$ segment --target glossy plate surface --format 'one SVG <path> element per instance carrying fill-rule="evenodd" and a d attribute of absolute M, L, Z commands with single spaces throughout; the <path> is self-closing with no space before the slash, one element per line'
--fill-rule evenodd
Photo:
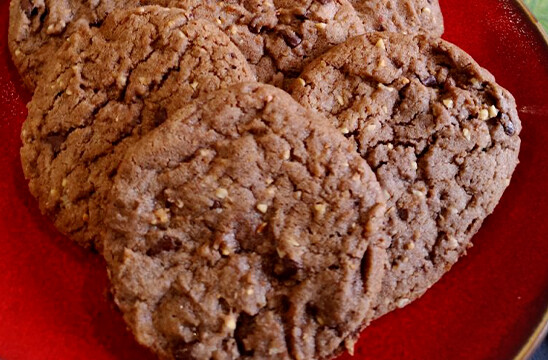
<path fill-rule="evenodd" d="M 512 0 L 440 0 L 446 21 L 445 38 L 467 51 L 495 75 L 499 83 L 515 94 L 523 123 L 521 162 L 509 188 L 495 212 L 486 222 L 474 241 L 475 245 L 464 259 L 422 298 L 406 308 L 392 313 L 371 325 L 363 334 L 356 350 L 356 359 L 512 359 L 529 341 L 548 307 L 548 148 L 548 96 L 548 48 L 535 26 Z M 29 99 L 10 60 L 7 45 L 8 0 L 0 0 L 0 360 L 56 359 L 133 360 L 155 359 L 152 355 L 138 346 L 126 331 L 122 319 L 108 299 L 108 283 L 104 264 L 100 257 L 81 249 L 57 233 L 49 221 L 40 214 L 36 203 L 28 192 L 19 162 L 20 126 L 26 115 L 25 104 Z"/>

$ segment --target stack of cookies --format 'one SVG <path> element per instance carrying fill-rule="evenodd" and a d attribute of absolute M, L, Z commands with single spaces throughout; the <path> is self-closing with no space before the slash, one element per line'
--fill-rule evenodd
<path fill-rule="evenodd" d="M 513 97 L 466 53 L 442 39 L 443 19 L 436 0 L 112 0 L 99 2 L 11 0 L 9 49 L 26 85 L 34 94 L 22 129 L 21 159 L 31 192 L 59 230 L 84 247 L 96 250 L 106 259 L 115 300 L 136 340 L 165 359 L 329 359 L 352 349 L 360 332 L 373 320 L 416 299 L 431 286 L 471 247 L 471 239 L 498 203 L 518 163 L 520 123 Z"/>

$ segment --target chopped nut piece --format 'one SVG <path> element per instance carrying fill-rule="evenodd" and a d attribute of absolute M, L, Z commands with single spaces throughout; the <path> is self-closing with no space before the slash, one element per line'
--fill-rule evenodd
<path fill-rule="evenodd" d="M 221 18 L 217 18 L 216 21 L 219 25 L 222 25 L 223 22 L 222 22 Z"/>
<path fill-rule="evenodd" d="M 479 118 L 479 120 L 486 121 L 484 120 L 488 120 L 489 116 L 489 113 L 487 109 L 481 109 L 478 116 Z"/>
<path fill-rule="evenodd" d="M 456 249 L 458 246 L 459 245 L 457 240 L 454 237 L 450 236 L 449 236 L 447 240 L 448 241 L 448 245 L 450 249 Z"/>
<path fill-rule="evenodd" d="M 227 328 L 228 329 L 232 331 L 236 329 L 236 321 L 233 314 L 232 316 L 232 314 L 228 316 L 225 321 L 225 325 Z"/>
<path fill-rule="evenodd" d="M 282 250 L 278 248 L 276 249 L 277 251 L 277 253 L 280 258 L 284 258 L 286 255 L 286 253 Z"/>
<path fill-rule="evenodd" d="M 262 223 L 257 227 L 256 232 L 257 234 L 261 234 L 264 230 L 266 228 L 267 224 L 268 223 L 264 222 Z"/>
<path fill-rule="evenodd" d="M 323 326 L 325 323 L 322 317 L 320 316 L 316 316 L 316 321 L 317 321 L 319 325 Z"/>
<path fill-rule="evenodd" d="M 410 303 L 410 300 L 406 298 L 400 298 L 397 302 L 397 304 L 396 304 L 398 308 L 402 308 L 404 307 Z"/>
<path fill-rule="evenodd" d="M 499 112 L 499 110 L 493 105 L 491 105 L 488 110 L 489 116 L 489 118 L 494 118 L 498 116 Z"/>
<path fill-rule="evenodd" d="M 415 248 L 415 244 L 412 242 L 410 242 L 406 244 L 405 247 L 406 250 L 413 250 Z"/>
<path fill-rule="evenodd" d="M 344 134 L 348 134 L 350 132 L 348 128 L 344 127 L 342 128 L 340 128 L 341 133 Z"/>
<path fill-rule="evenodd" d="M 199 85 L 198 82 L 195 81 L 189 85 L 191 86 L 193 90 L 197 90 L 196 89 L 198 86 Z"/>
<path fill-rule="evenodd" d="M 373 132 L 376 128 L 376 124 L 371 124 L 367 126 L 365 130 L 368 132 Z"/>
<path fill-rule="evenodd" d="M 396 90 L 393 87 L 387 86 L 381 83 L 378 84 L 378 89 L 382 90 L 386 90 L 391 92 Z"/>
<path fill-rule="evenodd" d="M 67 89 L 66 92 L 67 95 L 69 96 L 73 95 L 73 92 L 69 89 Z"/>
<path fill-rule="evenodd" d="M 321 30 L 326 29 L 327 25 L 326 23 L 316 23 L 316 28 Z"/>
<path fill-rule="evenodd" d="M 82 220 L 85 222 L 88 222 L 89 220 L 89 215 L 86 213 L 85 212 L 82 216 Z"/>
<path fill-rule="evenodd" d="M 473 86 L 477 86 L 479 84 L 479 80 L 478 79 L 474 77 L 474 78 L 471 79 L 470 82 Z"/>
<path fill-rule="evenodd" d="M 402 84 L 405 85 L 409 84 L 410 82 L 410 80 L 408 78 L 404 77 L 402 79 Z"/>
<path fill-rule="evenodd" d="M 230 33 L 234 35 L 235 34 L 237 33 L 237 29 L 236 26 L 232 25 L 234 26 L 231 26 L 229 32 L 230 30 Z"/>
<path fill-rule="evenodd" d="M 67 183 L 67 179 L 65 177 L 62 181 L 62 187 L 66 187 Z"/>
<path fill-rule="evenodd" d="M 20 50 L 18 49 L 15 50 L 15 55 L 18 57 L 22 54 Z"/>
<path fill-rule="evenodd" d="M 420 197 L 424 197 L 425 195 L 426 194 L 422 192 L 414 189 L 413 188 L 412 192 L 415 196 Z"/>
<path fill-rule="evenodd" d="M 390 142 L 387 146 L 387 147 L 389 150 L 393 150 L 394 148 L 393 144 L 391 143 Z"/>
<path fill-rule="evenodd" d="M 120 74 L 117 79 L 117 82 L 119 86 L 123 86 L 126 85 L 127 80 L 127 76 L 124 74 Z"/>
<path fill-rule="evenodd" d="M 469 141 L 471 140 L 471 135 L 470 131 L 466 128 L 462 131 L 464 137 Z"/>
<path fill-rule="evenodd" d="M 418 165 L 416 161 L 413 161 L 411 164 L 411 168 L 412 166 L 413 170 L 417 170 L 418 169 Z"/>
<path fill-rule="evenodd" d="M 510 179 L 505 179 L 505 185 L 508 186 L 510 185 L 511 181 Z"/>
<path fill-rule="evenodd" d="M 289 160 L 291 155 L 290 150 L 285 150 L 283 154 L 283 159 L 285 160 Z"/>
<path fill-rule="evenodd" d="M 384 59 L 381 59 L 378 64 L 378 67 L 381 68 L 385 67 L 386 65 L 386 63 Z"/>
<path fill-rule="evenodd" d="M 386 105 L 383 105 L 381 108 L 383 112 L 383 113 L 387 114 L 388 113 L 388 109 Z"/>
<path fill-rule="evenodd" d="M 297 242 L 294 238 L 290 237 L 285 241 L 289 244 L 295 247 L 299 247 L 301 246 L 300 243 Z"/>
<path fill-rule="evenodd" d="M 422 9 L 422 13 L 429 14 L 431 14 L 431 9 L 428 7 L 426 7 Z"/>
<path fill-rule="evenodd" d="M 257 211 L 258 209 L 261 213 L 265 214 L 266 213 L 268 209 L 268 205 L 260 203 L 255 207 L 257 207 Z"/>
<path fill-rule="evenodd" d="M 351 356 L 354 356 L 355 351 L 355 347 L 356 341 L 355 339 L 348 338 L 344 340 L 344 345 L 346 349 Z"/>
<path fill-rule="evenodd" d="M 228 195 L 228 191 L 226 189 L 222 188 L 218 188 L 215 194 L 217 198 L 221 199 L 225 199 Z"/>
<path fill-rule="evenodd" d="M 301 78 L 298 78 L 297 80 L 300 85 L 304 87 L 306 84 L 305 80 Z"/>
<path fill-rule="evenodd" d="M 246 294 L 249 295 L 253 295 L 254 293 L 254 292 L 253 288 L 249 288 L 246 290 Z"/>
<path fill-rule="evenodd" d="M 230 248 L 227 247 L 227 246 L 223 244 L 222 246 L 221 253 L 222 255 L 226 256 L 230 255 L 231 251 L 230 252 Z"/>
<path fill-rule="evenodd" d="M 58 191 L 55 189 L 51 189 L 50 191 L 50 195 L 52 196 L 56 196 L 58 195 Z"/>
<path fill-rule="evenodd" d="M 386 50 L 385 44 L 383 40 L 384 39 L 379 39 L 376 44 L 375 46 L 378 48 L 385 50 Z"/>
<path fill-rule="evenodd" d="M 165 209 L 161 208 L 163 209 L 158 209 L 154 211 L 154 215 L 155 215 L 160 224 L 164 224 L 168 222 L 169 219 L 168 214 L 169 209 Z"/>
<path fill-rule="evenodd" d="M 443 103 L 446 107 L 446 108 L 451 109 L 453 108 L 454 104 L 452 99 L 445 99 L 444 98 Z"/>
<path fill-rule="evenodd" d="M 336 97 L 337 101 L 340 105 L 344 105 L 344 100 L 342 96 L 341 95 L 337 95 Z"/>
<path fill-rule="evenodd" d="M 302 192 L 300 191 L 298 191 L 294 193 L 294 197 L 298 200 L 300 200 L 302 197 Z"/>
<path fill-rule="evenodd" d="M 322 217 L 323 217 L 326 211 L 326 204 L 320 203 L 322 204 L 316 204 L 314 207 L 315 211 L 317 216 L 321 218 Z"/>

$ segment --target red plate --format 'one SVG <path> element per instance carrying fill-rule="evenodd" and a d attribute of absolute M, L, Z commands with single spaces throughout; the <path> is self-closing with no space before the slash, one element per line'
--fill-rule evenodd
<path fill-rule="evenodd" d="M 509 188 L 495 212 L 486 222 L 474 240 L 476 245 L 463 260 L 422 298 L 406 308 L 392 313 L 376 322 L 365 331 L 357 347 L 358 359 L 509 359 L 524 356 L 542 331 L 542 319 L 548 306 L 548 221 L 544 218 L 548 211 L 548 149 L 544 149 L 548 138 L 548 46 L 538 30 L 517 4 L 509 0 L 441 0 L 446 22 L 445 38 L 461 46 L 497 77 L 498 82 L 515 94 L 523 123 L 521 162 Z M 36 202 L 29 194 L 19 163 L 20 127 L 26 115 L 25 103 L 29 99 L 10 60 L 7 45 L 8 0 L 0 0 L 0 329 L 0 358 L 5 360 L 50 359 L 138 360 L 155 358 L 137 345 L 125 329 L 124 323 L 107 298 L 107 278 L 104 264 L 100 257 L 83 250 L 56 232 L 48 220 L 40 215 Z"/>

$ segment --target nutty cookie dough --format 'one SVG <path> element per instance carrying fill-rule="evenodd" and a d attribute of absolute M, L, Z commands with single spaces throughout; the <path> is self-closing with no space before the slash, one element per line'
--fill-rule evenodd
<path fill-rule="evenodd" d="M 366 32 L 381 31 L 397 32 L 407 34 L 412 34 L 421 33 L 434 36 L 441 36 L 444 31 L 443 17 L 438 0 L 351 0 L 352 4 L 358 13 L 364 24 Z"/>
<path fill-rule="evenodd" d="M 346 348 L 352 349 L 354 338 L 371 315 L 370 306 L 379 289 L 385 260 L 384 238 L 378 230 L 385 210 L 382 191 L 367 163 L 356 152 L 353 145 L 320 116 L 304 109 L 283 91 L 268 85 L 248 83 L 211 93 L 184 107 L 174 116 L 131 148 L 122 162 L 111 193 L 108 221 L 112 232 L 105 239 L 105 252 L 116 300 L 138 341 L 167 359 L 324 359 Z"/>
<path fill-rule="evenodd" d="M 377 309 L 377 316 L 407 304 L 422 294 L 446 272 L 471 245 L 471 238 L 479 229 L 483 220 L 493 211 L 509 182 L 518 161 L 521 125 L 514 100 L 510 93 L 495 83 L 495 78 L 464 52 L 450 43 L 431 37 L 384 33 L 375 33 L 355 38 L 331 50 L 310 64 L 293 85 L 293 95 L 300 103 L 329 117 L 342 133 L 356 142 L 359 152 L 372 168 L 389 198 L 387 228 L 392 240 L 388 253 L 389 263 Z"/>
<path fill-rule="evenodd" d="M 281 85 L 285 76 L 291 77 L 298 74 L 309 60 L 351 37 L 364 33 L 364 27 L 358 15 L 348 0 L 224 0 L 112 0 L 102 1 L 96 8 L 90 2 L 74 1 L 55 1 L 41 2 L 30 0 L 13 0 L 10 9 L 10 20 L 9 43 L 14 61 L 29 89 L 33 90 L 38 80 L 43 77 L 43 70 L 47 60 L 53 56 L 67 37 L 71 35 L 80 24 L 91 26 L 99 26 L 108 13 L 116 9 L 128 9 L 143 5 L 159 5 L 183 9 L 189 19 L 205 19 L 213 22 L 225 32 L 241 50 L 252 65 L 261 81 Z"/>
<path fill-rule="evenodd" d="M 46 69 L 47 81 L 41 82 L 29 106 L 29 116 L 23 126 L 21 155 L 24 172 L 33 195 L 37 198 L 42 211 L 53 219 L 57 228 L 82 245 L 101 247 L 99 234 L 104 227 L 104 209 L 107 193 L 110 189 L 120 160 L 128 147 L 149 131 L 155 128 L 184 104 L 201 94 L 243 81 L 253 81 L 255 78 L 244 57 L 226 35 L 213 25 L 203 20 L 189 22 L 183 11 L 152 6 L 112 13 L 99 29 L 90 29 L 84 24 L 68 40 L 60 50 L 58 63 L 52 64 Z"/>

